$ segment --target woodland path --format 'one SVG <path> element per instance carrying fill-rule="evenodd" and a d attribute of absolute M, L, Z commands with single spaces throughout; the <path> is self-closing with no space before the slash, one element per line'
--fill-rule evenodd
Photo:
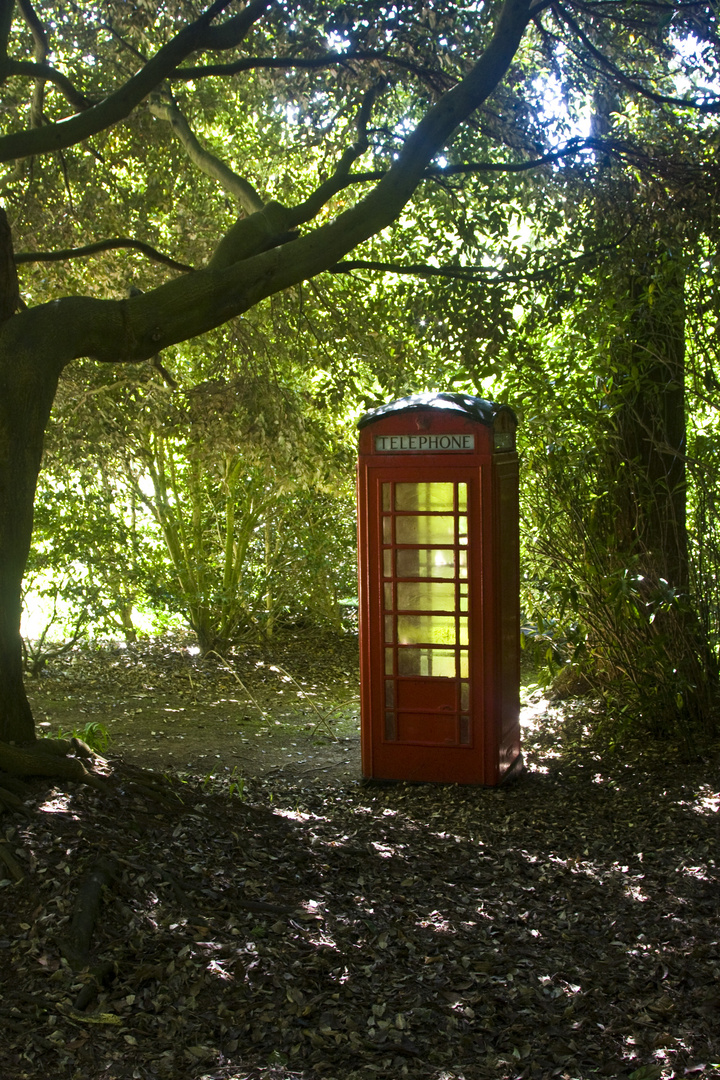
<path fill-rule="evenodd" d="M 74 651 L 70 656 L 52 662 L 40 676 L 30 681 L 30 698 L 37 718 L 48 732 L 81 730 L 89 723 L 103 724 L 110 737 L 110 750 L 132 764 L 158 771 L 170 770 L 200 774 L 234 772 L 244 777 L 272 774 L 350 780 L 360 777 L 358 666 L 357 640 L 355 636 L 311 638 L 300 635 L 264 649 L 253 645 L 238 648 L 224 658 L 211 656 L 204 662 L 190 644 L 172 639 L 127 646 Z"/>

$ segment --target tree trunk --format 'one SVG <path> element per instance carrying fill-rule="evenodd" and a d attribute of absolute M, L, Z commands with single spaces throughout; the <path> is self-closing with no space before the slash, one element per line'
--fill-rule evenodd
<path fill-rule="evenodd" d="M 687 464 L 685 397 L 685 337 L 684 270 L 671 240 L 649 251 L 629 283 L 628 295 L 631 302 L 626 359 L 627 384 L 622 405 L 615 417 L 619 486 L 616 550 L 626 552 L 627 562 L 639 575 L 639 591 L 645 602 L 653 605 L 653 618 L 647 625 L 649 652 L 638 654 L 638 662 L 645 668 L 654 658 L 665 657 L 654 688 L 658 693 L 656 710 L 663 706 L 668 716 L 675 714 L 678 728 L 691 746 L 691 732 L 696 723 L 711 730 L 719 670 L 697 605 L 690 601 L 690 575 L 687 521 Z"/>
<path fill-rule="evenodd" d="M 630 389 L 624 390 L 624 401 L 616 417 L 619 454 L 625 479 L 623 520 L 619 522 L 619 538 L 627 551 L 638 555 L 640 569 L 654 586 L 663 578 L 674 590 L 686 591 L 689 583 L 686 514 L 685 338 L 684 276 L 681 264 L 669 249 L 648 253 L 644 264 L 630 280 L 628 292 L 631 303 L 628 355 L 624 365 Z"/>
<path fill-rule="evenodd" d="M 33 717 L 24 688 L 22 668 L 22 646 L 20 634 L 22 578 L 31 543 L 35 489 L 41 460 L 44 433 L 57 386 L 61 366 L 42 355 L 33 355 L 31 343 L 26 354 L 7 348 L 0 329 L 0 741 L 28 744 L 35 739 Z"/>

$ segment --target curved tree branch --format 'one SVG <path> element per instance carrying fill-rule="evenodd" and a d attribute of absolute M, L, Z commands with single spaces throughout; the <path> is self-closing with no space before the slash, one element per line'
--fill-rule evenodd
<path fill-rule="evenodd" d="M 15 76 L 25 76 L 50 82 L 58 88 L 71 106 L 79 112 L 89 108 L 93 105 L 93 101 L 77 90 L 67 76 L 55 69 L 47 65 L 24 61 L 9 59 L 5 67 L 6 77 Z"/>
<path fill-rule="evenodd" d="M 157 117 L 167 122 L 185 150 L 189 158 L 198 169 L 219 183 L 238 203 L 249 214 L 262 210 L 264 204 L 254 187 L 215 155 L 203 147 L 191 129 L 184 115 L 171 97 L 161 99 L 158 95 L 150 103 L 150 111 Z"/>
<path fill-rule="evenodd" d="M 128 249 L 137 250 L 152 260 L 183 272 L 193 272 L 194 268 L 186 264 L 179 262 L 160 252 L 147 243 L 129 238 L 114 238 L 100 241 L 82 247 L 46 252 L 20 252 L 15 255 L 15 264 L 26 264 L 42 262 L 57 262 L 101 253 L 105 251 L 119 249 Z"/>
<path fill-rule="evenodd" d="M 713 100 L 706 102 L 701 102 L 658 93 L 629 77 L 593 44 L 577 22 L 563 7 L 560 3 L 554 3 L 553 7 L 558 16 L 577 36 L 588 51 L 597 61 L 601 68 L 608 72 L 623 85 L 634 92 L 658 104 L 664 104 L 692 109 L 704 114 L 715 114 L 720 113 L 720 101 L 716 95 Z"/>
<path fill-rule="evenodd" d="M 88 138 L 126 118 L 138 104 L 172 73 L 185 58 L 195 52 L 209 50 L 222 50 L 234 47 L 242 40 L 253 24 L 267 10 L 270 0 L 251 0 L 241 13 L 217 27 L 209 24 L 232 0 L 217 0 L 196 21 L 185 27 L 155 54 L 153 58 L 121 87 L 99 103 L 67 119 L 35 129 L 12 133 L 0 138 L 0 162 L 62 149 Z"/>
<path fill-rule="evenodd" d="M 20 313 L 6 322 L 1 332 L 9 355 L 46 357 L 56 371 L 78 357 L 88 357 L 103 362 L 135 362 L 151 358 L 164 348 L 210 330 L 254 306 L 263 299 L 334 266 L 350 250 L 397 219 L 435 156 L 458 128 L 495 89 L 512 62 L 528 22 L 529 0 L 506 0 L 487 48 L 462 82 L 442 96 L 411 133 L 386 175 L 366 197 L 331 221 L 306 235 L 263 251 L 259 244 L 272 242 L 272 229 L 285 225 L 291 212 L 273 202 L 241 222 L 246 240 L 253 229 L 256 238 L 245 247 L 248 254 L 231 261 L 232 244 L 226 250 L 226 257 L 211 260 L 206 268 L 170 281 L 147 293 L 123 300 L 100 300 L 84 297 L 66 297 Z"/>

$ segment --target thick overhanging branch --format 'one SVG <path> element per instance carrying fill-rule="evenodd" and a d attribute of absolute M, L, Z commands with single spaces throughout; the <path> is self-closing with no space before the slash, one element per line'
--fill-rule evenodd
<path fill-rule="evenodd" d="M 241 262 L 227 258 L 232 249 L 231 234 L 226 236 L 209 265 L 208 271 L 217 271 L 212 287 L 216 321 L 193 332 L 200 333 L 245 310 L 266 297 L 309 278 L 335 264 L 349 251 L 396 219 L 422 179 L 427 167 L 457 128 L 494 90 L 512 62 L 527 24 L 529 7 L 527 0 L 506 0 L 490 43 L 464 80 L 445 94 L 428 112 L 408 138 L 394 163 L 372 191 L 333 221 L 304 236 L 247 258 Z M 268 204 L 262 212 L 240 222 L 236 227 L 242 235 L 248 227 L 261 225 L 271 233 L 286 228 L 295 213 L 275 204 Z M 156 296 L 168 289 L 167 296 L 181 283 L 173 282 L 161 287 L 151 295 Z M 200 272 L 192 277 L 197 288 L 205 288 L 204 274 Z"/>
<path fill-rule="evenodd" d="M 207 176 L 216 181 L 228 192 L 249 215 L 263 209 L 263 201 L 254 187 L 219 158 L 201 145 L 182 112 L 172 98 L 159 96 L 150 101 L 150 110 L 156 117 L 167 122 L 182 145 L 192 163 Z"/>
<path fill-rule="evenodd" d="M 271 199 L 261 210 L 240 219 L 226 232 L 216 247 L 207 265 L 214 270 L 235 265 L 296 238 L 297 233 L 291 230 L 290 210 L 279 203 Z"/>
<path fill-rule="evenodd" d="M 100 300 L 70 296 L 16 315 L 6 323 L 2 333 L 9 353 L 44 356 L 53 342 L 52 364 L 61 366 L 83 356 L 106 362 L 135 362 L 148 359 L 166 347 L 206 332 L 249 309 L 261 300 L 336 265 L 355 246 L 393 222 L 408 202 L 430 163 L 456 130 L 497 86 L 511 64 L 528 22 L 528 0 L 506 0 L 490 43 L 462 83 L 446 93 L 417 126 L 386 175 L 366 197 L 332 221 L 309 234 L 249 256 L 238 255 L 230 231 L 206 268 L 180 277 L 142 295 L 122 300 Z M 261 245 L 276 244 L 291 212 L 273 202 L 236 225 L 252 253 Z"/>
<path fill-rule="evenodd" d="M 286 257 L 278 268 L 277 289 L 285 288 L 334 264 L 333 251 L 340 258 L 348 251 L 395 220 L 426 173 L 430 163 L 456 130 L 494 90 L 504 75 L 516 52 L 528 21 L 529 3 L 525 0 L 506 0 L 490 43 L 466 77 L 431 107 L 406 141 L 394 163 L 382 176 L 374 189 L 352 208 L 339 215 L 333 222 L 296 241 L 293 250 L 299 254 L 302 262 L 315 266 L 311 273 L 295 276 L 291 270 L 292 262 Z M 309 201 L 291 212 L 291 221 L 294 226 L 308 219 Z M 337 171 L 328 183 L 343 186 L 338 183 L 343 174 Z"/>
<path fill-rule="evenodd" d="M 98 254 L 106 251 L 118 249 L 127 249 L 136 250 L 152 260 L 182 272 L 191 272 L 194 268 L 187 264 L 182 263 L 164 254 L 145 242 L 129 238 L 120 237 L 102 240 L 81 247 L 44 252 L 21 252 L 15 254 L 15 264 L 21 264 L 45 262 L 58 262 Z"/>
<path fill-rule="evenodd" d="M 35 129 L 9 134 L 0 138 L 0 162 L 58 150 L 80 142 L 126 118 L 139 103 L 169 77 L 181 62 L 193 53 L 213 49 L 221 50 L 235 47 L 267 9 L 271 0 L 251 0 L 242 12 L 219 27 L 210 26 L 211 20 L 229 4 L 231 0 L 217 0 L 207 11 L 191 24 L 185 27 L 120 88 L 101 102 L 67 119 Z"/>
<path fill-rule="evenodd" d="M 331 223 L 296 241 L 294 248 L 306 265 L 315 267 L 307 277 L 335 263 L 354 247 L 395 220 L 421 181 L 430 163 L 457 129 L 494 90 L 512 62 L 527 24 L 529 7 L 527 0 L 505 0 L 493 37 L 484 52 L 462 82 L 444 94 L 427 113 L 407 139 L 394 163 L 375 187 L 352 208 L 342 213 Z M 278 267 L 274 280 L 276 288 L 285 288 L 301 279 L 292 274 L 288 261 Z"/>

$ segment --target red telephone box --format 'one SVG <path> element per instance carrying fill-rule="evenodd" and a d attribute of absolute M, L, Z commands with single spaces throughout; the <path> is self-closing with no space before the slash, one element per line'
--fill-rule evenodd
<path fill-rule="evenodd" d="M 522 766 L 519 735 L 519 545 L 518 464 L 515 446 L 516 417 L 508 407 L 459 393 L 422 393 L 384 405 L 361 417 L 358 475 L 362 755 L 363 775 L 368 778 L 469 783 L 495 785 Z"/>

